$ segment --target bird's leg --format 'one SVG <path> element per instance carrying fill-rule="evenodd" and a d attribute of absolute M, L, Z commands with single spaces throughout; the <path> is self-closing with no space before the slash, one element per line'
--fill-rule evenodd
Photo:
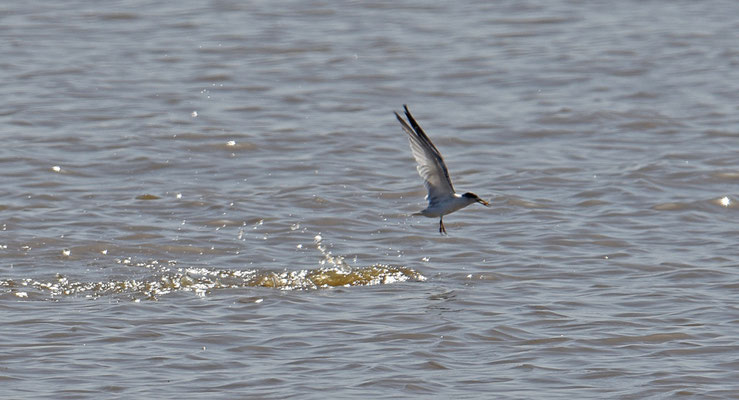
<path fill-rule="evenodd" d="M 443 224 L 443 217 L 444 216 L 440 217 L 440 226 L 439 230 L 440 234 L 447 234 L 446 230 Z"/>

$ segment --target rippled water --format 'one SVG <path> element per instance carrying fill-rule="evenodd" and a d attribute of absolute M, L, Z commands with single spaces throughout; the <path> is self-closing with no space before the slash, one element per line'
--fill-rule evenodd
<path fill-rule="evenodd" d="M 739 52 L 736 46 L 739 6 L 733 2 L 462 2 L 435 5 L 424 2 L 116 2 L 11 2 L 0 6 L 1 127 L 0 268 L 0 394 L 4 398 L 245 398 L 625 398 L 736 398 L 739 391 L 739 262 L 737 218 L 739 195 Z M 438 235 L 438 220 L 410 216 L 423 207 L 424 191 L 406 140 L 392 113 L 407 103 L 446 158 L 456 188 L 492 200 L 491 210 L 474 205 L 444 218 L 449 236 Z"/>

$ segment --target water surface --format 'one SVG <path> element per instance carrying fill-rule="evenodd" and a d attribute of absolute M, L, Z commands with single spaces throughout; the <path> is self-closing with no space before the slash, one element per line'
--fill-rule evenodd
<path fill-rule="evenodd" d="M 733 2 L 468 2 L 433 5 L 426 2 L 116 2 L 12 2 L 1 6 L 0 40 L 3 102 L 0 106 L 0 310 L 0 394 L 6 398 L 326 398 L 698 398 L 735 399 L 739 382 L 738 216 L 739 155 L 737 5 Z M 492 200 L 493 208 L 473 206 L 444 218 L 449 236 L 438 235 L 438 220 L 410 216 L 423 207 L 424 193 L 406 139 L 392 113 L 407 103 L 445 157 L 456 188 Z"/>

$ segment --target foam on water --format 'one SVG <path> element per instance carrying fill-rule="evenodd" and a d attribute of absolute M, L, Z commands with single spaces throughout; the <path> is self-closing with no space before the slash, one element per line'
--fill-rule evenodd
<path fill-rule="evenodd" d="M 316 235 L 314 243 L 322 256 L 316 268 L 291 271 L 271 271 L 255 269 L 240 270 L 199 267 L 178 267 L 175 260 L 163 261 L 132 262 L 130 258 L 116 259 L 117 264 L 130 266 L 133 275 L 139 275 L 142 268 L 151 272 L 139 279 L 120 279 L 105 281 L 77 281 L 58 273 L 53 279 L 22 278 L 18 279 L 0 279 L 0 296 L 9 295 L 31 300 L 52 299 L 67 296 L 76 296 L 94 299 L 106 296 L 124 297 L 136 301 L 144 299 L 156 300 L 162 296 L 176 292 L 191 292 L 199 296 L 205 296 L 220 289 L 231 288 L 265 287 L 283 290 L 298 290 L 328 288 L 333 287 L 390 284 L 412 280 L 421 281 L 426 279 L 423 275 L 411 268 L 381 264 L 358 267 L 352 266 L 345 261 L 345 257 L 332 254 L 322 242 L 322 236 Z"/>

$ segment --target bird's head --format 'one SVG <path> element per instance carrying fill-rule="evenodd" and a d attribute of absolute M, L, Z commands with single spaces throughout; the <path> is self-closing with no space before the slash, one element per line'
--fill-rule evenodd
<path fill-rule="evenodd" d="M 475 194 L 470 192 L 466 192 L 461 196 L 468 199 L 471 201 L 477 202 L 489 207 L 490 206 L 489 202 L 485 201 Z"/>

